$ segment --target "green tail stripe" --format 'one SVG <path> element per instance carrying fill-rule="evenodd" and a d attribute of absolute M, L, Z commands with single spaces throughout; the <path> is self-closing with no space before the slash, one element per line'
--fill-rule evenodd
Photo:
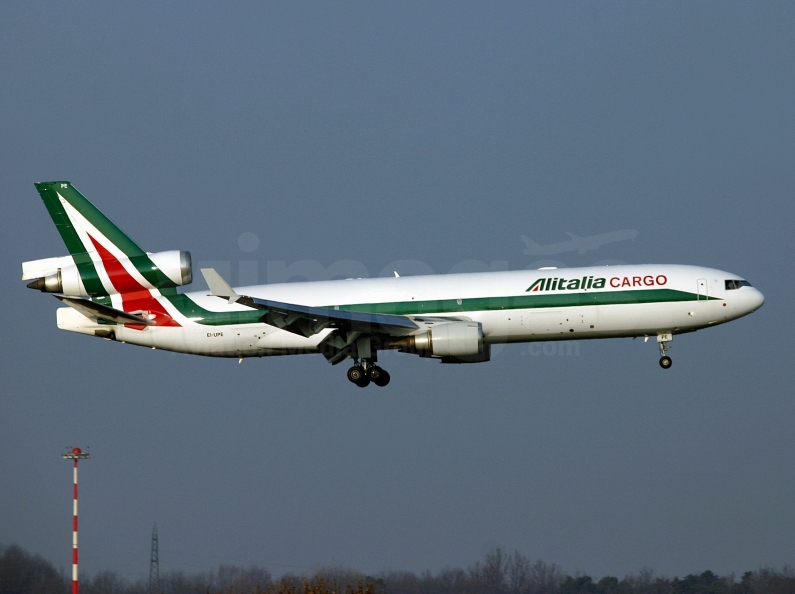
<path fill-rule="evenodd" d="M 99 297 L 108 297 L 107 292 L 99 279 L 94 263 L 86 252 L 86 248 L 75 230 L 56 193 L 56 188 L 66 185 L 67 189 L 60 189 L 64 193 L 72 186 L 67 182 L 44 182 L 35 185 L 57 229 L 74 260 L 84 286 L 89 295 Z"/>
<path fill-rule="evenodd" d="M 460 304 L 456 299 L 340 305 L 338 310 L 345 311 L 401 315 L 428 315 L 484 311 L 606 305 L 697 301 L 701 297 L 694 293 L 670 289 L 650 289 L 646 290 L 606 291 L 583 293 L 540 295 L 531 295 L 462 299 Z M 222 325 L 258 323 L 264 316 L 264 312 L 259 310 L 232 312 L 214 312 L 203 308 L 190 299 L 187 295 L 176 295 L 168 299 L 184 316 L 191 318 L 202 318 L 196 320 L 199 324 L 215 326 Z M 701 299 L 718 300 L 715 296 Z"/>
<path fill-rule="evenodd" d="M 67 181 L 35 183 L 35 185 L 66 246 L 76 263 L 85 288 L 91 296 L 104 296 L 108 295 L 98 276 L 95 266 L 87 252 L 94 250 L 94 246 L 85 246 L 74 228 L 57 194 L 59 194 L 130 259 L 135 268 L 154 286 L 163 289 L 163 293 L 171 293 L 176 284 L 157 268 L 145 252 Z"/>
<path fill-rule="evenodd" d="M 108 297 L 108 293 L 106 290 L 99 277 L 95 266 L 89 255 L 84 252 L 72 254 L 73 260 L 75 261 L 80 277 L 87 292 L 92 298 L 97 297 Z"/>
<path fill-rule="evenodd" d="M 128 257 L 145 256 L 145 252 L 68 182 L 61 181 L 57 182 L 44 182 L 35 184 L 49 212 L 72 254 L 78 251 L 86 252 L 93 250 L 93 246 L 83 246 L 74 230 L 68 217 L 58 197 L 58 193 Z M 70 235 L 71 245 L 67 240 L 66 235 Z M 74 245 L 75 239 L 80 247 Z M 68 225 L 69 231 L 64 231 Z"/>

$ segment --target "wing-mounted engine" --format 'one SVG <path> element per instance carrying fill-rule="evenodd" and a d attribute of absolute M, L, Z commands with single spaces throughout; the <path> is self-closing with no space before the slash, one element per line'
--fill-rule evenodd
<path fill-rule="evenodd" d="M 390 347 L 397 348 L 402 352 L 417 354 L 422 357 L 440 358 L 443 363 L 468 363 L 485 362 L 490 360 L 490 345 L 485 342 L 481 324 L 477 322 L 467 321 L 425 321 L 425 328 L 420 332 L 391 341 Z"/>

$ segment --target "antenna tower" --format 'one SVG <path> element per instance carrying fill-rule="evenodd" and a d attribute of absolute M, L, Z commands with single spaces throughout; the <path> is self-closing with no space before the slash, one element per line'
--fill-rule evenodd
<path fill-rule="evenodd" d="M 153 529 L 151 543 L 150 565 L 148 589 L 148 594 L 161 594 L 161 589 L 159 567 L 158 536 L 156 524 L 155 522 Z"/>
<path fill-rule="evenodd" d="M 78 460 L 91 458 L 90 454 L 82 452 L 81 448 L 76 447 L 61 456 L 65 459 L 73 460 L 73 528 L 72 551 L 72 594 L 78 594 L 79 589 L 78 582 Z"/>

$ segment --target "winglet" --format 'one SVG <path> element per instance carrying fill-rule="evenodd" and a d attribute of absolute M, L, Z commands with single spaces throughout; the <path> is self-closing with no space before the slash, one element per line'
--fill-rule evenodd
<path fill-rule="evenodd" d="M 201 272 L 211 292 L 210 295 L 218 297 L 228 299 L 229 303 L 235 303 L 240 297 L 214 268 L 202 268 Z"/>

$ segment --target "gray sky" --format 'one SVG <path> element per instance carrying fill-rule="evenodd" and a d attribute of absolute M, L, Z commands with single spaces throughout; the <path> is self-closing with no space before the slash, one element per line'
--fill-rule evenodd
<path fill-rule="evenodd" d="M 795 8 L 792 3 L 394 3 L 388 4 L 16 3 L 0 3 L 0 147 L 3 339 L 0 355 L 0 543 L 17 543 L 65 567 L 70 563 L 71 469 L 60 457 L 66 445 L 90 446 L 94 458 L 81 466 L 81 561 L 85 570 L 117 569 L 130 578 L 146 575 L 151 522 L 158 521 L 162 569 L 204 570 L 224 563 L 259 563 L 278 573 L 340 563 L 366 571 L 467 566 L 493 545 L 516 549 L 575 571 L 621 575 L 648 565 L 663 573 L 726 572 L 795 562 L 795 408 L 792 391 L 793 194 L 795 189 Z M 255 273 L 263 282 L 303 259 L 322 271 L 348 259 L 372 276 L 393 270 L 447 272 L 468 259 L 515 269 L 544 264 L 523 252 L 522 233 L 543 245 L 626 228 L 639 231 L 637 239 L 553 257 L 568 267 L 611 261 L 703 264 L 741 274 L 764 292 L 768 303 L 751 317 L 674 340 L 672 370 L 661 371 L 655 344 L 629 340 L 580 342 L 572 353 L 507 346 L 484 365 L 450 366 L 395 353 L 382 357 L 393 378 L 389 388 L 359 390 L 319 356 L 236 361 L 167 354 L 61 332 L 55 326 L 56 299 L 24 288 L 20 262 L 67 253 L 32 184 L 64 178 L 73 184 L 147 250 L 188 249 L 196 262 L 226 263 L 233 283 Z"/>

